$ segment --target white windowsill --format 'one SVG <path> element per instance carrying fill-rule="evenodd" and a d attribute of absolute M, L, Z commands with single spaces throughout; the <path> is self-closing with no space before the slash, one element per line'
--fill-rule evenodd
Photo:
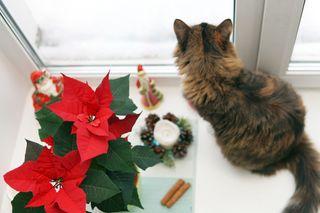
<path fill-rule="evenodd" d="M 234 212 L 241 213 L 261 213 L 280 212 L 286 204 L 295 189 L 293 178 L 287 171 L 282 171 L 272 177 L 262 177 L 232 166 L 222 155 L 212 135 L 212 131 L 209 125 L 200 118 L 195 111 L 192 110 L 182 96 L 180 85 L 180 80 L 176 78 L 169 81 L 163 79 L 158 80 L 157 85 L 164 92 L 165 101 L 156 113 L 163 114 L 166 112 L 172 112 L 178 115 L 184 115 L 191 119 L 198 120 L 198 134 L 196 154 L 196 169 L 195 184 L 192 186 L 195 190 L 195 213 L 209 213 L 213 212 L 226 213 Z M 299 89 L 298 91 L 302 96 L 307 109 L 306 126 L 306 131 L 317 148 L 320 152 L 320 133 L 319 129 L 320 105 L 320 89 Z M 24 113 L 21 119 L 16 148 L 11 167 L 15 167 L 22 161 L 24 154 L 24 138 L 37 140 L 37 123 L 34 118 L 31 100 L 29 97 L 24 105 Z M 131 96 L 139 106 L 139 95 L 134 85 L 135 79 L 131 77 Z M 4 198 L 1 212 L 10 212 L 10 202 L 7 196 Z M 96 85 L 102 79 L 90 78 L 89 81 Z"/>

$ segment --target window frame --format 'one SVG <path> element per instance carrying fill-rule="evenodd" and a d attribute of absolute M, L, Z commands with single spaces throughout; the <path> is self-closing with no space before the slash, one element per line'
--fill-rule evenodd
<path fill-rule="evenodd" d="M 320 63 L 310 67 L 310 64 L 301 63 L 297 66 L 289 63 L 295 43 L 305 0 L 284 0 L 280 1 L 276 0 L 234 0 L 234 42 L 238 53 L 244 64 L 246 69 L 255 70 L 264 70 L 278 75 L 288 81 L 297 87 L 320 87 L 320 72 L 319 72 Z M 65 73 L 65 74 L 77 77 L 88 77 L 101 76 L 106 73 L 110 68 L 115 75 L 131 74 L 136 75 L 136 66 L 131 65 L 95 66 L 86 65 L 76 66 L 45 66 L 36 52 L 22 31 L 10 15 L 10 13 L 17 15 L 20 10 L 27 6 L 18 0 L 11 0 L 13 8 L 21 7 L 9 12 L 0 0 L 0 11 L 1 15 L 17 39 L 38 69 L 47 69 L 53 74 Z M 161 77 L 178 77 L 177 68 L 173 65 L 144 66 L 152 76 Z M 29 31 L 32 37 L 36 31 L 35 21 L 29 20 Z M 20 18 L 15 16 L 16 20 Z"/>
<path fill-rule="evenodd" d="M 298 63 L 290 62 L 299 28 L 300 22 L 303 12 L 305 0 L 284 0 L 280 1 L 276 0 L 264 0 L 264 4 L 263 19 L 261 27 L 261 33 L 257 65 L 257 69 L 262 70 L 276 74 L 285 80 L 291 83 L 294 87 L 301 88 L 320 88 L 320 63 Z"/>
<path fill-rule="evenodd" d="M 10 4 L 15 5 L 13 8 L 20 8 L 14 12 L 10 12 L 1 0 L 0 1 L 0 24 L 3 29 L 0 33 L 2 41 L 6 46 L 2 47 L 6 54 L 12 62 L 17 65 L 21 64 L 25 64 L 26 68 L 31 67 L 41 69 L 45 67 L 42 61 L 39 57 L 37 53 L 29 42 L 26 36 L 18 26 L 15 20 L 11 15 L 15 13 L 18 14 L 20 13 L 17 12 L 28 8 L 25 4 L 19 2 L 18 4 L 17 0 L 12 0 Z M 30 37 L 37 35 L 33 34 L 36 32 L 35 23 L 32 18 L 22 19 L 25 14 L 21 14 L 22 15 L 18 15 L 19 19 L 24 21 L 29 20 L 29 24 L 25 29 Z M 28 76 L 31 71 L 26 70 Z M 23 54 L 20 52 L 23 51 Z"/>
<path fill-rule="evenodd" d="M 244 0 L 246 1 L 235 0 L 234 17 L 235 17 L 234 24 L 234 33 L 235 37 L 234 42 L 237 52 L 239 56 L 243 62 L 246 69 L 253 70 L 257 70 L 257 65 L 259 48 L 260 40 L 261 26 L 263 19 L 264 3 L 263 5 L 261 0 Z"/>
<path fill-rule="evenodd" d="M 2 12 L 1 8 L 0 11 L 0 36 L 1 40 L 0 45 L 0 51 L 2 51 L 10 62 L 15 66 L 16 70 L 22 71 L 21 72 L 21 76 L 29 78 L 30 72 L 38 67 L 34 60 L 30 56 L 29 50 L 23 47 L 21 39 L 17 37 L 19 36 L 17 34 L 13 33 L 12 29 L 13 25 L 12 24 Z M 2 3 L 0 0 L 0 8 Z"/>

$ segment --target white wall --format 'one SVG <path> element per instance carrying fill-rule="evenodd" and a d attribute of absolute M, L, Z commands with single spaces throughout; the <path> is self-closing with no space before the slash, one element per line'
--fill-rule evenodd
<path fill-rule="evenodd" d="M 1 174 L 0 183 L 0 201 L 5 193 L 5 185 L 2 177 L 4 173 L 8 170 L 11 163 L 13 151 L 14 151 L 16 139 L 20 124 L 20 120 L 24 106 L 27 93 L 30 87 L 28 83 L 28 79 L 24 79 L 14 66 L 3 53 L 0 52 L 0 117 L 0 166 L 0 176 Z"/>
<path fill-rule="evenodd" d="M 15 148 L 17 135 L 20 126 L 20 122 L 28 93 L 31 87 L 31 84 L 28 75 L 35 67 L 25 53 L 22 48 L 4 22 L 0 17 L 0 200 L 1 202 L 6 194 L 6 187 L 2 175 L 9 170 L 12 160 L 12 156 Z"/>

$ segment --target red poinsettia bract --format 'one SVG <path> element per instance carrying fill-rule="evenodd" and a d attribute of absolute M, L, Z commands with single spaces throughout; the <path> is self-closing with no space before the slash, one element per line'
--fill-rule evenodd
<path fill-rule="evenodd" d="M 130 131 L 132 127 L 139 115 L 128 115 L 125 119 L 121 120 L 116 117 L 110 107 L 113 98 L 110 87 L 109 78 L 109 73 L 95 91 L 87 84 L 66 76 L 63 76 L 64 86 L 64 90 L 60 101 L 48 106 L 49 109 L 59 116 L 65 121 L 69 121 L 74 122 L 72 133 L 76 133 L 77 139 L 77 145 L 82 161 L 93 158 L 108 151 L 108 141 L 113 140 Z"/>
<path fill-rule="evenodd" d="M 46 213 L 60 213 L 62 212 L 77 213 L 86 212 L 86 196 L 84 191 L 79 186 L 85 177 L 85 175 L 90 165 L 90 160 L 82 163 L 78 151 L 72 151 L 63 157 L 56 156 L 48 149 L 45 147 L 36 161 L 29 161 L 4 175 L 6 183 L 16 190 L 23 192 L 33 192 L 33 197 L 29 202 L 26 207 L 33 207 L 44 206 Z"/>
<path fill-rule="evenodd" d="M 44 142 L 51 147 L 53 147 L 54 141 L 53 137 L 52 136 L 48 136 L 48 137 L 42 140 Z"/>

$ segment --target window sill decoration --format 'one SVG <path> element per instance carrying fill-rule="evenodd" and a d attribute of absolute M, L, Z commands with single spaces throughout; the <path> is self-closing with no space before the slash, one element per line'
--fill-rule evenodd
<path fill-rule="evenodd" d="M 180 118 L 171 113 L 167 113 L 162 119 L 156 114 L 149 114 L 147 118 L 145 119 L 146 127 L 143 128 L 140 134 L 140 137 L 145 146 L 149 147 L 155 153 L 160 157 L 162 162 L 167 166 L 171 167 L 175 165 L 174 160 L 184 158 L 187 154 L 187 150 L 189 146 L 193 141 L 193 135 L 189 121 L 184 118 Z"/>
<path fill-rule="evenodd" d="M 86 208 L 86 204 L 90 204 L 92 209 L 97 208 L 104 212 L 127 211 L 129 206 L 136 206 L 142 208 L 137 190 L 138 167 L 144 170 L 160 162 L 160 158 L 147 147 L 143 146 L 132 146 L 123 135 L 130 132 L 139 115 L 134 113 L 136 107 L 129 97 L 129 76 L 110 80 L 108 74 L 95 91 L 87 84 L 63 75 L 63 90 L 61 97 L 57 92 L 55 99 L 36 107 L 36 117 L 40 125 L 39 138 L 47 144 L 43 146 L 36 142 L 28 141 L 25 156 L 25 162 L 19 167 L 3 175 L 6 183 L 19 192 L 12 201 L 12 211 L 22 213 L 30 212 L 67 213 L 83 213 L 91 211 Z M 31 79 L 37 81 L 39 76 Z M 121 120 L 118 116 L 124 116 Z"/>
<path fill-rule="evenodd" d="M 138 74 L 138 78 L 136 82 L 136 85 L 139 90 L 139 92 L 141 95 L 141 102 L 143 107 L 147 110 L 153 110 L 157 109 L 163 100 L 163 95 L 157 88 L 154 80 L 148 77 L 148 76 L 145 72 L 142 65 L 140 63 L 137 67 Z"/>
<path fill-rule="evenodd" d="M 36 111 L 40 110 L 42 107 L 51 103 L 58 101 L 61 95 L 63 90 L 63 86 L 62 79 L 61 77 L 52 76 L 48 73 L 49 72 L 36 70 L 31 73 L 31 79 L 32 83 L 34 86 L 35 90 L 32 95 L 33 105 Z"/>

